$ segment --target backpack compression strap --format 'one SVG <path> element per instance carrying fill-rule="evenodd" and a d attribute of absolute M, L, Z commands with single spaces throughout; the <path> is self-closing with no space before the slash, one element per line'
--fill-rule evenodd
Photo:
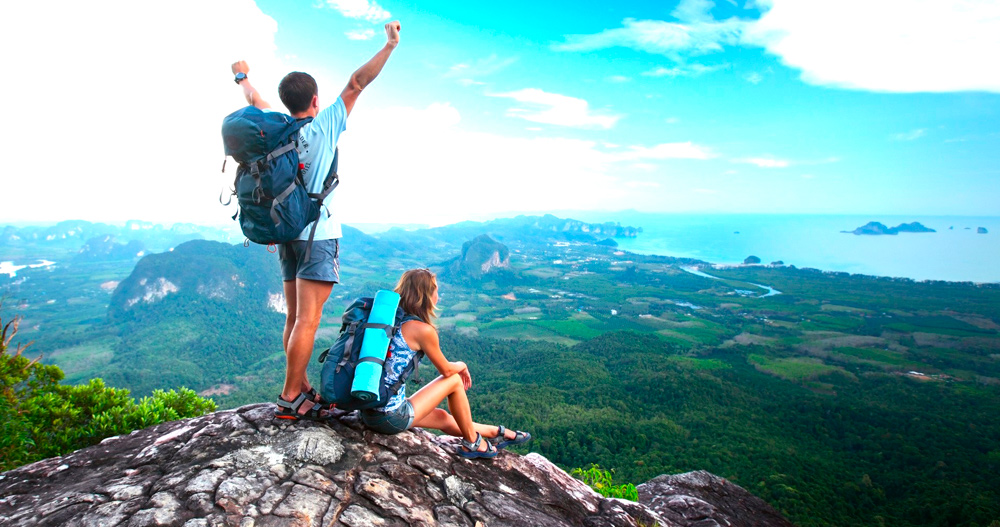
<path fill-rule="evenodd" d="M 359 320 L 348 326 L 349 336 L 344 347 L 344 351 L 334 373 L 339 373 L 340 369 L 350 361 L 351 351 L 355 338 L 358 333 L 363 333 L 365 329 L 370 328 L 381 329 L 386 332 L 387 337 L 391 340 L 398 328 L 397 326 L 382 324 L 368 323 L 362 324 Z M 380 360 L 373 357 L 368 358 L 362 358 L 357 362 L 376 362 L 380 364 L 384 364 L 384 360 Z"/>

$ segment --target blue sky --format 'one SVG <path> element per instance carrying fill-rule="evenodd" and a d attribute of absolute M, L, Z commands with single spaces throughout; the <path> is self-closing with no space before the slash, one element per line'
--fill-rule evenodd
<path fill-rule="evenodd" d="M 243 104 L 227 65 L 240 57 L 249 61 L 254 84 L 277 106 L 276 83 L 287 70 L 307 70 L 319 79 L 321 102 L 332 102 L 351 73 L 384 44 L 384 22 L 401 20 L 401 42 L 380 77 L 361 96 L 341 142 L 343 185 L 336 202 L 350 222 L 440 223 L 555 210 L 613 211 L 993 215 L 1000 213 L 1000 74 L 995 56 L 1000 47 L 1000 4 L 994 1 L 911 1 L 696 0 L 662 3 L 519 3 L 227 0 L 205 3 L 184 0 L 165 5 L 112 1 L 93 6 L 70 3 L 0 7 L 0 19 L 20 21 L 0 38 L 5 49 L 21 49 L 8 70 L 37 75 L 41 82 L 22 83 L 8 76 L 0 88 L 17 122 L 25 123 L 27 134 L 6 129 L 6 145 L 24 143 L 13 172 L 38 175 L 4 180 L 11 194 L 23 197 L 0 210 L 0 221 L 36 221 L 65 219 L 185 221 L 216 223 L 228 217 L 215 199 L 228 176 L 217 173 L 222 157 L 218 131 L 222 116 Z M 43 118 L 26 100 L 43 99 Z"/>

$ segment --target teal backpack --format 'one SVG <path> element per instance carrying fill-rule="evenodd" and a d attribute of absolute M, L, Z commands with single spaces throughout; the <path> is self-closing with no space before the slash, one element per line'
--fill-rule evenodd
<path fill-rule="evenodd" d="M 396 395 L 407 379 L 416 372 L 420 361 L 424 355 L 422 351 L 417 351 L 396 381 L 390 385 L 386 381 L 387 370 L 384 365 L 392 355 L 391 342 L 405 322 L 419 318 L 404 312 L 400 306 L 395 309 L 395 315 L 386 323 L 369 322 L 374 303 L 374 298 L 358 298 L 343 313 L 340 335 L 334 345 L 319 356 L 319 362 L 322 363 L 320 393 L 322 398 L 343 410 L 378 408 L 384 407 L 392 396 Z M 384 360 L 361 356 L 366 329 L 384 331 L 390 343 Z M 372 396 L 357 393 L 355 381 L 361 364 L 374 361 L 379 364 L 377 380 L 372 378 L 370 384 L 376 391 Z"/>
<path fill-rule="evenodd" d="M 237 197 L 239 222 L 244 235 L 252 242 L 268 245 L 296 240 L 308 224 L 319 218 L 323 202 L 340 182 L 337 173 L 337 152 L 320 194 L 312 194 L 307 191 L 303 178 L 303 168 L 299 161 L 297 146 L 299 130 L 313 119 L 307 118 L 297 120 L 281 112 L 265 112 L 253 106 L 247 106 L 227 116 L 223 121 L 222 132 L 226 155 L 234 158 L 239 164 L 231 195 Z M 317 223 L 313 223 L 308 242 L 306 259 L 310 251 Z"/>

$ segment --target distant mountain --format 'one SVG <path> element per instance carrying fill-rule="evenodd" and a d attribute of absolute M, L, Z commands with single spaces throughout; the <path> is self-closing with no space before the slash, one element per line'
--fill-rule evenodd
<path fill-rule="evenodd" d="M 482 234 L 487 234 L 493 239 L 515 249 L 541 244 L 547 245 L 567 242 L 596 244 L 608 239 L 637 237 L 642 231 L 641 227 L 623 226 L 617 223 L 588 223 L 571 219 L 562 219 L 552 215 L 538 216 L 520 216 L 483 222 L 468 221 L 440 227 L 411 231 L 395 228 L 376 235 L 378 239 L 406 248 L 407 253 L 418 259 L 431 259 L 439 256 L 443 249 L 457 251 L 464 242 Z"/>
<path fill-rule="evenodd" d="M 126 243 L 118 243 L 115 236 L 107 234 L 89 239 L 83 246 L 74 259 L 78 261 L 114 261 L 138 259 L 145 254 L 145 246 L 140 240 L 132 240 Z"/>
<path fill-rule="evenodd" d="M 284 303 L 277 256 L 256 245 L 248 247 L 201 240 L 183 243 L 170 252 L 148 255 L 139 260 L 133 271 L 114 291 L 108 308 L 109 322 L 120 337 L 109 367 L 101 375 L 113 385 L 130 387 L 140 395 L 162 386 L 185 386 L 198 390 L 252 371 L 252 365 L 268 357 L 282 353 L 281 337 Z"/>
<path fill-rule="evenodd" d="M 879 222 L 872 221 L 863 226 L 859 227 L 852 231 L 840 231 L 843 233 L 849 233 L 857 235 L 896 235 L 900 233 L 921 233 L 936 232 L 935 230 L 924 226 L 918 222 L 904 223 L 891 228 Z"/>
<path fill-rule="evenodd" d="M 483 234 L 463 244 L 461 255 L 449 264 L 447 276 L 477 280 L 488 274 L 495 274 L 505 271 L 509 271 L 509 249 L 504 245 L 492 239 L 489 235 Z"/>
<path fill-rule="evenodd" d="M 342 225 L 341 252 L 341 261 L 350 263 L 356 258 L 370 258 L 374 257 L 385 258 L 398 256 L 404 252 L 402 247 L 366 234 L 358 229 L 347 225 Z"/>
<path fill-rule="evenodd" d="M 267 305 L 268 296 L 282 293 L 277 255 L 268 253 L 261 245 L 247 247 L 199 240 L 182 243 L 172 251 L 145 256 L 136 265 L 130 276 L 119 284 L 111 299 L 109 312 L 115 316 L 156 304 L 169 297 L 182 297 L 190 301 L 217 300 L 227 302 L 239 301 L 244 307 L 247 301 Z"/>
<path fill-rule="evenodd" d="M 138 220 L 130 220 L 122 226 L 78 220 L 69 220 L 46 226 L 29 226 L 19 227 L 8 225 L 3 227 L 0 233 L 0 247 L 34 247 L 46 250 L 54 249 L 78 251 L 83 250 L 84 245 L 100 238 L 109 236 L 114 238 L 116 242 L 127 244 L 134 241 L 141 242 L 147 251 L 158 252 L 165 251 L 186 241 L 197 239 L 213 239 L 223 241 L 239 241 L 233 235 L 221 229 L 185 223 L 175 224 L 171 227 Z M 103 250 L 99 248 L 95 254 L 99 254 Z"/>

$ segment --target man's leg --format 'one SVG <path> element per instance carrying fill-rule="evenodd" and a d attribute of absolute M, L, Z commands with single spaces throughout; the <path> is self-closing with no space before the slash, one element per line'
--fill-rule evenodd
<path fill-rule="evenodd" d="M 287 357 L 289 340 L 296 321 L 297 309 L 297 292 L 295 280 L 288 280 L 283 282 L 284 294 L 287 314 L 283 334 L 283 349 L 286 354 L 286 365 L 287 363 Z M 311 388 L 306 378 L 300 387 L 301 392 L 307 391 Z"/>
<path fill-rule="evenodd" d="M 283 289 L 286 305 L 286 319 L 283 334 L 283 349 L 287 354 L 289 339 L 295 323 L 297 308 L 297 300 L 296 281 L 292 279 L 283 282 Z"/>
<path fill-rule="evenodd" d="M 282 396 L 286 401 L 293 401 L 308 384 L 306 376 L 307 367 L 312 355 L 316 331 L 320 323 L 323 305 L 331 293 L 334 283 L 296 278 L 293 287 L 295 294 L 295 309 L 294 322 L 289 332 L 286 318 L 287 343 L 285 347 L 286 353 L 286 375 Z M 286 281 L 285 286 L 286 295 L 290 287 Z M 293 302 L 287 300 L 289 307 Z"/>

